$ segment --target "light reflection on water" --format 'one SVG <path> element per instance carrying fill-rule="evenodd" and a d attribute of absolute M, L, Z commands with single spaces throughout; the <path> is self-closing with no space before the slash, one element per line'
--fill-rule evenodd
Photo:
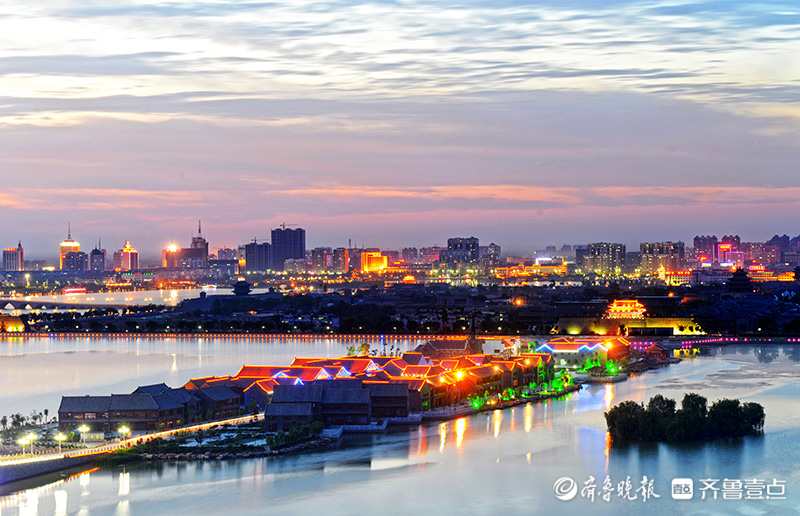
<path fill-rule="evenodd" d="M 752 349 L 691 360 L 617 384 L 590 387 L 562 399 L 482 413 L 452 421 L 371 436 L 350 436 L 330 450 L 282 458 L 200 463 L 168 463 L 104 469 L 58 486 L 58 490 L 19 496 L 16 505 L 3 506 L 3 514 L 27 514 L 35 506 L 36 514 L 74 514 L 85 508 L 87 514 L 205 514 L 222 510 L 227 514 L 368 514 L 406 514 L 451 512 L 456 505 L 460 514 L 637 514 L 645 509 L 654 516 L 673 515 L 676 509 L 686 514 L 793 514 L 800 501 L 800 455 L 796 449 L 800 426 L 796 418 L 800 394 L 796 362 L 782 354 L 767 361 Z M 692 390 L 710 398 L 735 397 L 763 402 L 768 415 L 765 436 L 678 445 L 644 443 L 610 443 L 602 414 L 610 406 L 625 400 L 643 401 L 658 392 L 674 399 Z M 708 501 L 674 502 L 670 496 L 670 481 L 675 477 L 787 480 L 788 500 Z M 600 486 L 607 475 L 616 483 L 629 477 L 635 484 L 645 475 L 655 480 L 655 491 L 662 497 L 646 503 L 618 500 L 589 502 L 579 498 L 566 503 L 557 500 L 551 490 L 556 479 L 567 475 L 582 484 L 592 475 Z"/>

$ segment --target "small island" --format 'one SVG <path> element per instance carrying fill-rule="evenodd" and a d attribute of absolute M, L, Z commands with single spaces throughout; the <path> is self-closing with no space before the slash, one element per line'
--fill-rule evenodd
<path fill-rule="evenodd" d="M 720 399 L 708 407 L 706 397 L 693 393 L 684 394 L 680 409 L 676 409 L 676 401 L 660 395 L 653 396 L 645 408 L 644 404 L 626 400 L 612 408 L 605 414 L 608 430 L 612 439 L 650 441 L 683 442 L 715 438 L 737 437 L 762 433 L 765 419 L 765 413 L 762 405 L 751 402 L 742 403 L 737 399 Z"/>

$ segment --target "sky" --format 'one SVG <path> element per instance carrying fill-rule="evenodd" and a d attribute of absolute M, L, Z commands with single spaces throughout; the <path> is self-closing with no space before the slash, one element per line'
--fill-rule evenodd
<path fill-rule="evenodd" d="M 187 245 L 199 219 L 212 248 L 268 239 L 270 230 L 285 222 L 306 228 L 308 247 L 352 245 L 387 248 L 441 245 L 451 236 L 474 236 L 520 254 L 551 244 L 615 241 L 637 249 L 639 241 L 690 240 L 697 234 L 740 234 L 743 241 L 763 241 L 776 233 L 797 235 L 800 191 L 800 6 L 796 1 L 469 1 L 176 1 L 0 0 L 0 246 L 23 244 L 28 258 L 53 258 L 70 222 L 73 236 L 87 249 L 100 239 L 110 251 L 130 240 L 145 258 L 156 258 L 169 241 Z"/>

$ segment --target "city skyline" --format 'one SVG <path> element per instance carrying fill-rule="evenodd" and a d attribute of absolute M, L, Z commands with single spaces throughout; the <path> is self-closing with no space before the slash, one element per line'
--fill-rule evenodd
<path fill-rule="evenodd" d="M 673 242 L 684 243 L 687 249 L 692 249 L 693 240 L 706 237 L 706 233 L 696 232 L 693 237 L 673 239 L 659 238 L 655 235 L 639 241 L 619 242 L 597 235 L 597 238 L 581 242 L 568 239 L 536 245 L 531 245 L 523 249 L 518 245 L 511 244 L 507 247 L 490 238 L 463 235 L 457 236 L 451 235 L 439 242 L 428 243 L 408 242 L 393 246 L 380 246 L 365 242 L 351 241 L 342 245 L 319 242 L 325 239 L 325 235 L 315 235 L 312 229 L 311 238 L 312 244 L 305 247 L 308 254 L 316 248 L 333 250 L 337 248 L 352 249 L 376 249 L 399 252 L 406 248 L 422 249 L 427 248 L 437 248 L 448 249 L 448 241 L 472 238 L 478 238 L 482 246 L 499 245 L 503 250 L 503 256 L 520 257 L 529 257 L 540 255 L 552 247 L 556 248 L 556 256 L 560 256 L 562 246 L 585 246 L 597 243 L 621 244 L 628 247 L 629 251 L 638 252 L 641 245 L 652 243 Z M 74 238 L 70 224 L 66 238 L 55 244 L 61 246 L 67 243 L 78 247 L 88 255 L 93 249 L 107 251 L 109 260 L 114 252 L 119 252 L 131 246 L 142 250 L 132 249 L 141 255 L 145 266 L 152 267 L 163 265 L 164 253 L 177 251 L 190 242 L 192 246 L 199 236 L 208 249 L 208 257 L 216 256 L 218 250 L 238 251 L 246 245 L 254 243 L 252 239 L 246 242 L 220 243 L 207 238 L 205 232 L 200 233 L 192 232 L 190 237 L 185 241 L 174 239 L 160 246 L 153 242 L 146 243 L 132 242 L 128 239 L 123 239 L 123 245 L 103 244 L 106 239 L 100 238 L 95 241 L 81 244 L 82 238 Z M 37 247 L 30 247 L 18 238 L 18 245 L 25 249 L 26 261 L 48 261 L 48 265 L 60 265 L 58 250 L 53 251 L 51 243 L 46 243 L 40 252 L 36 252 Z M 761 238 L 752 239 L 744 238 L 735 231 L 729 235 L 744 243 L 763 243 L 774 237 L 781 236 L 777 233 Z M 721 240 L 729 234 L 717 232 L 707 232 L 708 237 L 714 236 Z M 257 239 L 259 244 L 270 244 L 274 237 Z M 784 234 L 788 238 L 800 238 L 800 235 Z M 14 249 L 10 246 L 6 246 L 7 252 Z M 304 231 L 304 239 L 307 228 L 297 228 Z M 272 228 L 271 233 L 281 228 Z M 116 242 L 117 238 L 112 238 L 111 242 Z"/>
<path fill-rule="evenodd" d="M 654 1 L 545 3 L 332 3 L 293 2 L 218 4 L 187 1 L 145 6 L 134 2 L 77 6 L 48 1 L 33 6 L 12 2 L 0 20 L 0 70 L 5 86 L 0 112 L 4 188 L 0 195 L 4 247 L 22 240 L 29 256 L 51 254 L 52 243 L 62 241 L 68 220 L 85 247 L 100 238 L 117 246 L 128 240 L 142 248 L 145 260 L 168 242 L 187 240 L 196 219 L 203 218 L 212 245 L 234 245 L 268 237 L 267 231 L 285 221 L 310 229 L 308 247 L 345 245 L 348 240 L 384 248 L 441 244 L 454 234 L 495 241 L 510 252 L 523 252 L 559 242 L 685 240 L 696 234 L 740 234 L 744 240 L 764 240 L 774 233 L 795 235 L 791 222 L 800 202 L 796 45 L 800 16 L 792 3 Z"/>

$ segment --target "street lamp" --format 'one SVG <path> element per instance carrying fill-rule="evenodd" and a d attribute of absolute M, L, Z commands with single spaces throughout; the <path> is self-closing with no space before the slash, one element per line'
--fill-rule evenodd
<path fill-rule="evenodd" d="M 37 438 L 38 440 L 38 435 L 31 432 L 25 438 L 31 446 L 30 449 L 32 456 L 33 454 L 33 443 Z"/>
<path fill-rule="evenodd" d="M 29 441 L 26 435 L 25 437 L 18 438 L 18 442 L 22 447 L 22 455 L 24 455 L 24 448 L 29 442 Z"/>
<path fill-rule="evenodd" d="M 123 441 L 125 438 L 126 434 L 130 433 L 130 428 L 124 425 L 120 427 L 119 426 L 118 432 L 122 434 Z"/>
<path fill-rule="evenodd" d="M 59 453 L 60 454 L 62 450 L 62 443 L 67 437 L 64 433 L 59 433 L 55 435 L 55 440 L 58 441 Z"/>
<path fill-rule="evenodd" d="M 85 433 L 89 431 L 91 429 L 86 425 L 85 424 L 81 426 L 76 429 L 80 432 L 81 432 L 83 445 L 85 446 Z"/>

